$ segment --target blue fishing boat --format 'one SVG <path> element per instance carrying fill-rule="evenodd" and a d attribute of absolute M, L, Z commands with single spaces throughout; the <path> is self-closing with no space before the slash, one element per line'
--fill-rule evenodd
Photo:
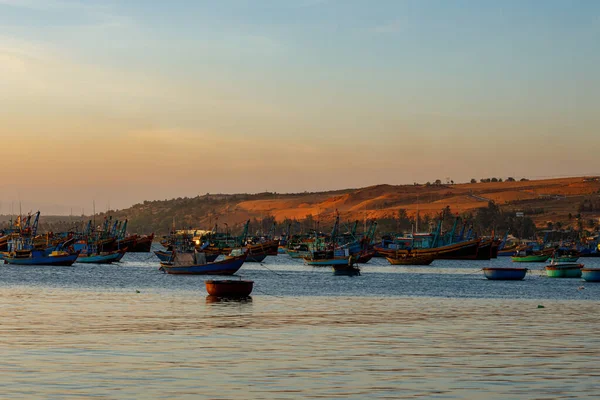
<path fill-rule="evenodd" d="M 581 269 L 582 277 L 585 281 L 590 282 L 600 282 L 600 268 L 585 268 L 585 267 Z"/>
<path fill-rule="evenodd" d="M 80 263 L 103 264 L 108 264 L 120 261 L 126 252 L 127 248 L 122 250 L 108 252 L 94 253 L 90 254 L 86 253 L 80 253 L 78 257 L 76 262 Z"/>
<path fill-rule="evenodd" d="M 484 275 L 487 279 L 492 280 L 523 280 L 525 277 L 528 269 L 523 267 L 485 267 L 483 269 Z"/>
<path fill-rule="evenodd" d="M 227 256 L 224 260 L 215 262 L 207 262 L 204 253 L 176 253 L 172 263 L 167 263 L 161 262 L 161 270 L 169 274 L 185 274 L 208 275 L 233 275 L 241 268 L 247 257 L 247 251 L 242 254 L 235 256 Z"/>
<path fill-rule="evenodd" d="M 5 263 L 16 265 L 32 265 L 55 266 L 71 266 L 77 259 L 79 255 L 79 252 L 72 253 L 67 251 L 55 250 L 51 248 L 44 250 L 22 250 L 16 251 L 4 256 Z"/>
<path fill-rule="evenodd" d="M 331 258 L 318 259 L 310 258 L 304 258 L 305 264 L 312 266 L 327 266 L 344 265 L 348 265 L 349 257 L 335 257 Z"/>

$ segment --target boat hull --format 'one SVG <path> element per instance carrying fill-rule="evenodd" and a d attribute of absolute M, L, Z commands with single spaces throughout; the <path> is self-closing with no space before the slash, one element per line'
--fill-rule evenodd
<path fill-rule="evenodd" d="M 481 239 L 475 239 L 469 241 L 461 242 L 439 247 L 422 249 L 401 250 L 385 249 L 378 247 L 374 249 L 384 257 L 399 258 L 404 255 L 427 255 L 434 256 L 434 259 L 461 260 L 476 260 Z"/>
<path fill-rule="evenodd" d="M 588 282 L 600 282 L 600 268 L 583 268 L 581 269 L 582 277 L 583 279 Z"/>
<path fill-rule="evenodd" d="M 131 252 L 138 253 L 147 253 L 151 251 L 151 246 L 154 239 L 154 234 L 148 235 L 150 236 L 137 237 L 133 246 L 129 251 Z"/>
<path fill-rule="evenodd" d="M 528 270 L 527 268 L 517 267 L 512 268 L 504 267 L 487 267 L 483 268 L 484 276 L 489 280 L 523 280 L 525 277 Z"/>
<path fill-rule="evenodd" d="M 169 274 L 196 275 L 233 275 L 238 271 L 246 260 L 247 254 L 243 254 L 245 255 L 229 258 L 221 261 L 198 265 L 173 265 L 165 263 L 161 263 L 161 269 L 165 272 Z"/>
<path fill-rule="evenodd" d="M 42 256 L 38 257 L 22 258 L 6 256 L 4 257 L 4 261 L 9 264 L 14 265 L 26 265 L 33 266 L 37 265 L 42 266 L 72 266 L 76 261 L 78 257 L 79 253 L 62 256 Z"/>
<path fill-rule="evenodd" d="M 546 262 L 550 257 L 551 256 L 547 255 L 542 254 L 542 255 L 519 256 L 512 256 L 511 258 L 512 262 Z"/>
<path fill-rule="evenodd" d="M 558 264 L 556 265 L 549 265 L 545 267 L 547 276 L 553 278 L 578 278 L 582 276 L 582 272 L 583 264 Z"/>
<path fill-rule="evenodd" d="M 314 266 L 327 266 L 344 265 L 348 265 L 348 257 L 343 257 L 343 258 L 321 259 L 316 259 L 304 258 L 304 260 L 307 265 Z"/>
<path fill-rule="evenodd" d="M 479 260 L 490 260 L 492 257 L 492 249 L 493 241 L 494 240 L 490 239 L 489 240 L 481 241 L 477 250 L 476 259 Z"/>
<path fill-rule="evenodd" d="M 114 252 L 107 254 L 83 255 L 80 254 L 76 261 L 78 263 L 101 264 L 108 264 L 119 261 L 125 254 L 126 250 L 122 250 L 120 251 Z"/>
<path fill-rule="evenodd" d="M 422 256 L 409 256 L 401 257 L 397 258 L 387 257 L 386 258 L 391 265 L 430 265 L 434 261 L 435 257 L 430 255 L 424 255 Z"/>
<path fill-rule="evenodd" d="M 164 251 L 158 250 L 160 251 L 155 251 L 154 253 L 159 259 L 162 262 L 168 263 L 172 261 L 173 253 L 173 251 Z M 213 262 L 218 258 L 220 254 L 218 253 L 213 253 L 211 254 L 205 253 L 205 257 L 207 262 Z"/>
<path fill-rule="evenodd" d="M 236 298 L 244 298 L 249 296 L 253 289 L 253 281 L 247 280 L 207 280 L 205 283 L 206 289 L 209 295 L 217 297 Z"/>

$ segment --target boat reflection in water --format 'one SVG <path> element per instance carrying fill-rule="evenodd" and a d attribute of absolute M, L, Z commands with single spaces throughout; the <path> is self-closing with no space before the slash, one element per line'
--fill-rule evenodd
<path fill-rule="evenodd" d="M 222 297 L 210 295 L 206 295 L 206 304 L 217 304 L 215 303 L 223 304 L 232 303 L 230 304 L 241 303 L 251 303 L 254 301 L 253 300 L 252 296 L 242 297 L 235 298 L 235 297 L 230 298 L 226 297 Z"/>

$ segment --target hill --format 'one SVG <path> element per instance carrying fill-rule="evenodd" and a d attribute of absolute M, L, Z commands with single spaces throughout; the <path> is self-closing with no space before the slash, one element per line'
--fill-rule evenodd
<path fill-rule="evenodd" d="M 577 225 L 580 221 L 590 227 L 597 223 L 600 216 L 600 180 L 596 177 L 576 177 L 525 181 L 482 182 L 463 184 L 438 184 L 414 185 L 378 185 L 369 187 L 328 192 L 284 194 L 272 193 L 244 194 L 208 194 L 191 198 L 181 198 L 159 201 L 146 201 L 126 209 L 110 212 L 115 218 L 130 218 L 130 232 L 166 234 L 175 221 L 177 227 L 211 228 L 217 222 L 222 229 L 226 226 L 232 229 L 249 219 L 266 222 L 263 229 L 268 229 L 273 220 L 280 223 L 286 220 L 319 220 L 323 225 L 332 222 L 336 209 L 343 220 L 354 220 L 395 218 L 401 212 L 413 217 L 419 209 L 419 216 L 433 216 L 449 205 L 453 213 L 469 213 L 486 206 L 492 200 L 505 212 L 523 212 L 532 219 L 538 227 L 545 227 L 549 222 L 558 223 L 564 227 Z"/>

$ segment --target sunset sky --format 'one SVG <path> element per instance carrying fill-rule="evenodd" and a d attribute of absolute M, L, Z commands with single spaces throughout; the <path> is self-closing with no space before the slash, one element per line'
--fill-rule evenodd
<path fill-rule="evenodd" d="M 18 201 L 47 213 L 90 212 L 94 200 L 98 209 L 123 208 L 140 201 L 221 192 L 299 192 L 367 186 L 380 183 L 401 184 L 449 178 L 457 182 L 482 177 L 547 177 L 600 173 L 600 1 L 556 1 L 302 0 L 142 1 L 0 0 L 0 132 L 3 170 L 0 194 L 0 214 L 10 213 L 10 204 Z"/>

